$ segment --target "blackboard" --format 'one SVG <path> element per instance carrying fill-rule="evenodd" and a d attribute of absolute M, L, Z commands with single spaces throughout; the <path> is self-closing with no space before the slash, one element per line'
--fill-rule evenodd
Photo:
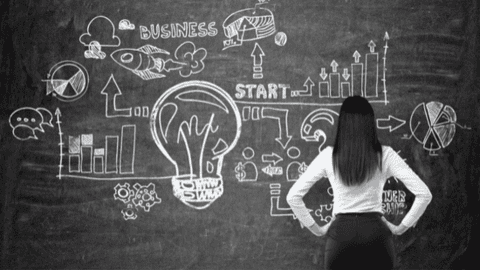
<path fill-rule="evenodd" d="M 285 200 L 286 193 L 319 151 L 333 142 L 340 103 L 350 95 L 363 95 L 373 104 L 381 143 L 392 146 L 425 182 L 433 193 L 433 200 L 417 226 L 395 240 L 399 269 L 465 268 L 473 260 L 478 233 L 474 229 L 478 221 L 479 160 L 478 5 L 475 0 L 415 1 L 408 0 L 324 1 L 251 0 L 193 1 L 12 1 L 1 2 L 1 102 L 2 259 L 2 269 L 318 269 L 322 267 L 324 239 L 312 236 L 295 218 Z M 399 224 L 415 198 L 396 178 L 388 179 L 383 196 L 385 217 Z M 318 182 L 304 199 L 320 226 L 331 219 L 333 194 L 326 179 Z"/>

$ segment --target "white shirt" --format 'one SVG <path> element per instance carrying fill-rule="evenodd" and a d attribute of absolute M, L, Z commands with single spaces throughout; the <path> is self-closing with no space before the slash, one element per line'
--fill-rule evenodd
<path fill-rule="evenodd" d="M 382 158 L 382 171 L 377 169 L 373 177 L 360 185 L 352 186 L 346 186 L 334 175 L 332 157 L 333 147 L 327 147 L 316 157 L 301 176 L 291 188 L 287 196 L 287 201 L 296 216 L 303 225 L 309 227 L 313 225 L 315 221 L 307 209 L 303 201 L 303 197 L 316 182 L 323 178 L 328 178 L 333 190 L 334 197 L 333 202 L 333 215 L 340 213 L 382 212 L 382 195 L 384 186 L 387 179 L 391 177 L 395 177 L 401 181 L 406 187 L 411 192 L 415 195 L 415 199 L 410 209 L 402 221 L 405 226 L 410 227 L 415 225 L 432 199 L 432 195 L 425 183 L 421 180 L 395 151 L 390 146 L 382 146 L 383 155 Z"/>

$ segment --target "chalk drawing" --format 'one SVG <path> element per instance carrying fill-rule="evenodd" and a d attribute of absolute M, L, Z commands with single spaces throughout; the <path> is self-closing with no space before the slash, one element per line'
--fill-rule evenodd
<path fill-rule="evenodd" d="M 292 161 L 292 162 L 288 164 L 286 171 L 287 182 L 288 181 L 297 181 L 301 175 L 305 172 L 308 166 L 307 166 L 305 162 Z M 299 148 L 295 147 L 290 147 L 287 151 L 287 153 L 288 157 L 292 159 L 296 159 L 300 157 L 301 153 Z"/>
<path fill-rule="evenodd" d="M 112 73 L 107 83 L 101 91 L 100 93 L 106 96 L 105 111 L 105 115 L 107 118 L 120 117 L 132 117 L 132 108 L 118 108 L 116 103 L 117 97 L 123 95 Z"/>
<path fill-rule="evenodd" d="M 172 178 L 173 194 L 186 205 L 195 209 L 205 209 L 223 194 L 223 177 L 221 173 L 224 156 L 234 148 L 240 136 L 242 122 L 240 113 L 235 103 L 226 91 L 214 84 L 203 81 L 188 81 L 174 86 L 167 90 L 156 102 L 151 112 L 150 125 L 152 136 L 159 149 L 175 167 L 176 174 Z"/>
<path fill-rule="evenodd" d="M 115 51 L 110 55 L 113 60 L 122 67 L 132 72 L 144 80 L 148 80 L 162 78 L 167 76 L 163 73 L 178 70 L 181 77 L 188 77 L 192 75 L 201 72 L 205 67 L 204 63 L 207 53 L 204 48 L 197 49 L 195 45 L 191 42 L 188 41 L 181 44 L 176 50 L 174 54 L 174 58 L 171 57 L 169 52 L 160 48 L 150 45 L 145 45 L 137 49 L 127 48 L 119 49 Z"/>
<path fill-rule="evenodd" d="M 84 57 L 88 59 L 103 59 L 107 56 L 106 55 L 101 49 L 102 49 L 100 43 L 97 41 L 91 41 L 89 45 L 88 46 L 88 51 L 87 49 L 84 53 Z"/>
<path fill-rule="evenodd" d="M 289 135 L 288 124 L 288 115 L 289 109 L 283 109 L 267 107 L 263 107 L 261 111 L 261 115 L 262 119 L 272 119 L 278 122 L 278 135 L 275 139 L 285 150 L 292 137 Z"/>
<path fill-rule="evenodd" d="M 315 85 L 313 81 L 308 77 L 303 86 L 306 88 L 302 90 L 291 90 L 291 96 L 294 97 L 312 96 L 313 91 L 312 90 Z M 322 69 L 323 71 L 326 69 Z"/>
<path fill-rule="evenodd" d="M 93 41 L 97 41 L 101 47 L 116 47 L 120 46 L 121 42 L 120 38 L 116 35 L 115 30 L 115 26 L 112 21 L 108 18 L 104 16 L 100 15 L 95 17 L 91 20 L 87 26 L 87 31 L 80 36 L 79 40 L 82 45 L 87 46 Z"/>
<path fill-rule="evenodd" d="M 253 182 L 258 180 L 258 172 L 257 165 L 253 162 L 251 161 L 255 155 L 255 151 L 250 147 L 246 147 L 242 152 L 242 156 L 248 161 L 244 162 L 239 162 L 235 168 L 234 171 L 235 171 L 235 175 L 238 181 L 241 182 Z"/>
<path fill-rule="evenodd" d="M 84 95 L 87 89 L 89 81 L 88 73 L 84 66 L 75 61 L 65 60 L 67 61 L 62 61 L 54 65 L 50 70 L 47 76 L 47 80 L 43 80 L 46 84 L 46 94 L 48 95 L 52 93 L 58 99 L 65 102 L 75 101 Z"/>
<path fill-rule="evenodd" d="M 132 23 L 127 19 L 122 19 L 119 23 L 118 29 L 121 30 L 133 30 L 135 29 L 135 25 Z"/>
<path fill-rule="evenodd" d="M 243 9 L 233 13 L 226 18 L 222 25 L 224 30 L 224 34 L 228 39 L 223 41 L 224 50 L 236 46 L 241 46 L 243 42 L 254 41 L 262 39 L 272 35 L 276 32 L 275 21 L 274 16 L 271 10 L 267 8 L 261 7 L 257 4 L 254 8 Z M 286 38 L 280 37 L 278 42 L 286 42 Z"/>
<path fill-rule="evenodd" d="M 280 162 L 284 160 L 277 154 L 272 152 L 271 154 L 263 154 L 262 157 L 262 162 L 267 163 L 271 163 L 275 166 L 278 162 Z"/>
<path fill-rule="evenodd" d="M 43 127 L 44 126 L 54 127 L 52 123 L 53 118 L 52 114 L 48 109 L 42 108 L 23 107 L 16 110 L 10 115 L 9 120 L 10 127 L 12 128 L 12 133 L 15 138 L 19 140 L 23 141 L 31 139 L 37 140 L 36 130 L 37 131 L 44 133 L 45 131 Z"/>
<path fill-rule="evenodd" d="M 287 217 L 289 216 L 293 218 L 293 219 L 297 219 L 290 207 L 284 207 L 280 206 L 281 184 L 279 183 L 272 183 L 268 186 L 270 186 L 270 196 L 271 194 L 270 201 L 270 216 L 273 217 Z M 314 210 L 308 209 L 307 209 L 310 213 Z M 301 222 L 300 224 L 303 229 L 303 225 Z M 283 204 L 288 205 L 286 202 Z"/>
<path fill-rule="evenodd" d="M 438 155 L 437 151 L 448 146 L 452 141 L 456 132 L 457 118 L 455 111 L 451 106 L 440 103 L 442 102 L 432 101 L 427 103 L 421 103 L 415 107 L 411 115 L 409 123 L 411 134 L 418 142 L 422 144 L 424 149 L 428 151 L 430 155 Z"/>
<path fill-rule="evenodd" d="M 132 175 L 135 173 L 134 168 L 135 164 L 136 132 L 136 125 L 128 124 L 122 125 L 120 136 L 116 135 L 106 135 L 105 140 L 104 147 L 99 148 L 95 146 L 94 138 L 93 134 L 84 134 L 68 137 L 68 163 L 69 173 L 77 173 L 88 174 L 92 173 L 99 174 L 109 174 Z M 92 180 L 111 180 L 108 178 L 97 178 L 93 177 Z M 61 175 L 60 173 L 59 177 L 76 177 L 71 175 Z M 61 157 L 64 154 L 60 153 Z"/>
<path fill-rule="evenodd" d="M 320 220 L 323 221 L 327 223 L 331 221 L 333 217 L 331 211 L 332 211 L 333 207 L 333 203 L 328 203 L 330 204 L 320 204 L 319 207 L 321 208 L 316 209 L 314 213 L 315 216 L 320 217 Z M 329 196 L 333 197 L 333 189 L 334 188 L 330 187 L 327 190 L 327 194 L 328 192 Z M 326 212 L 330 212 L 331 213 L 324 213 Z"/>
<path fill-rule="evenodd" d="M 382 194 L 382 210 L 385 215 L 402 215 L 407 212 L 406 211 L 407 206 L 406 203 L 406 192 L 403 190 L 392 190 L 388 189 L 390 190 L 384 190 Z"/>
<path fill-rule="evenodd" d="M 300 131 L 301 137 L 304 140 L 308 142 L 318 142 L 322 141 L 322 142 L 318 149 L 320 152 L 327 139 L 327 135 L 324 131 L 325 128 L 332 128 L 335 124 L 335 120 L 338 116 L 338 113 L 330 109 L 322 108 L 313 111 L 306 117 L 302 123 Z"/>
<path fill-rule="evenodd" d="M 287 35 L 283 32 L 278 32 L 275 36 L 275 44 L 279 46 L 285 46 L 287 41 Z"/>
<path fill-rule="evenodd" d="M 128 206 L 120 211 L 121 212 L 125 220 L 134 220 L 137 218 L 138 208 L 142 209 L 146 212 L 150 212 L 151 207 L 162 202 L 155 190 L 155 184 L 151 183 L 147 185 L 142 185 L 138 183 L 134 184 L 132 190 L 129 183 L 122 184 L 124 185 L 118 184 L 114 187 L 114 200 L 119 200 Z"/>
<path fill-rule="evenodd" d="M 286 171 L 288 171 L 286 173 L 287 181 L 297 181 L 300 177 L 306 170 L 308 166 L 307 166 L 305 162 L 292 161 L 292 162 L 288 164 Z"/>
<path fill-rule="evenodd" d="M 407 121 L 398 118 L 391 115 L 389 115 L 388 118 L 379 118 L 376 120 L 378 129 L 388 129 L 390 133 L 391 132 L 394 131 L 399 128 L 403 126 L 406 122 Z"/>
<path fill-rule="evenodd" d="M 59 161 L 58 170 L 59 172 L 57 176 L 56 176 L 60 181 L 61 179 L 63 164 L 63 158 L 65 154 L 63 152 L 63 145 L 64 147 L 63 138 L 63 133 L 61 128 L 61 124 L 62 122 L 60 120 L 61 112 L 58 106 L 55 112 L 56 119 L 56 123 L 58 127 L 59 143 L 58 142 L 59 148 Z"/>
<path fill-rule="evenodd" d="M 120 46 L 121 42 L 119 37 L 115 33 L 115 27 L 112 21 L 108 18 L 104 16 L 100 15 L 92 19 L 87 26 L 87 31 L 80 36 L 79 40 L 81 44 L 89 48 L 84 52 L 84 57 L 88 59 L 104 59 L 107 55 L 102 51 L 102 47 L 116 47 Z"/>
<path fill-rule="evenodd" d="M 262 66 L 263 60 L 263 56 L 265 56 L 265 54 L 262 49 L 258 43 L 255 43 L 254 49 L 253 50 L 251 54 L 251 56 L 253 59 L 253 78 L 255 79 L 259 79 L 263 78 L 263 70 Z"/>

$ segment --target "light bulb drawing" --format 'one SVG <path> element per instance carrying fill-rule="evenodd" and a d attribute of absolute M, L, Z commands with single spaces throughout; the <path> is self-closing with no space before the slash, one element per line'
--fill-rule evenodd
<path fill-rule="evenodd" d="M 240 136 L 242 123 L 240 113 L 235 103 L 225 90 L 214 84 L 204 81 L 189 81 L 175 85 L 169 89 L 158 99 L 153 107 L 150 120 L 150 127 L 153 138 L 158 148 L 169 160 L 175 167 L 176 174 L 172 178 L 173 194 L 187 206 L 197 209 L 204 209 L 208 207 L 223 194 L 223 177 L 221 173 L 224 156 L 234 148 Z"/>

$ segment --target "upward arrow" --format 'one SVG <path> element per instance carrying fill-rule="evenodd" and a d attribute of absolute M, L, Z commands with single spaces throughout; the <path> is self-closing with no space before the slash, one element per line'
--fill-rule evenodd
<path fill-rule="evenodd" d="M 356 50 L 353 55 L 353 56 L 355 59 L 355 63 L 359 63 L 359 58 L 361 57 L 360 53 Z"/>
<path fill-rule="evenodd" d="M 370 52 L 373 53 L 374 53 L 376 45 L 373 41 L 374 40 L 371 40 L 368 45 L 369 49 L 370 47 Z"/>
<path fill-rule="evenodd" d="M 116 106 L 116 99 L 118 95 L 122 95 L 122 93 L 117 84 L 113 76 L 113 74 L 112 73 L 107 83 L 103 89 L 102 88 L 101 94 L 106 95 L 105 113 L 107 118 L 118 117 L 131 117 L 131 108 L 125 109 L 117 109 Z"/>
<path fill-rule="evenodd" d="M 262 49 L 258 43 L 255 43 L 255 46 L 251 54 L 251 57 L 253 57 L 253 62 L 254 66 L 261 66 L 263 61 L 263 56 L 265 56 L 265 55 Z"/>
<path fill-rule="evenodd" d="M 337 69 L 338 65 L 336 61 L 334 59 L 331 64 L 332 70 L 333 72 L 337 72 Z"/>

